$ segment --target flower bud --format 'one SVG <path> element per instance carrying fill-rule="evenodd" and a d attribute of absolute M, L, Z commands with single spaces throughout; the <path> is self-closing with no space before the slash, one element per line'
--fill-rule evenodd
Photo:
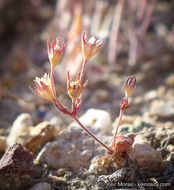
<path fill-rule="evenodd" d="M 91 38 L 87 41 L 86 34 L 87 33 L 83 33 L 82 36 L 82 41 L 81 39 L 82 47 L 82 51 L 84 59 L 87 60 L 91 57 L 96 54 L 96 53 L 102 45 L 103 44 L 103 40 L 99 40 L 97 36 L 95 36 Z"/>
<path fill-rule="evenodd" d="M 130 104 L 128 102 L 128 97 L 124 97 L 122 101 L 121 100 L 120 109 L 123 110 L 127 110 L 125 109 L 129 108 Z"/>
<path fill-rule="evenodd" d="M 59 62 L 61 59 L 64 52 L 66 46 L 65 43 L 61 46 L 59 46 L 59 39 L 57 38 L 55 42 L 54 40 L 51 47 L 49 40 L 47 43 L 48 50 L 48 54 L 50 62 L 53 66 L 56 66 Z"/>
<path fill-rule="evenodd" d="M 40 78 L 36 77 L 34 83 L 34 85 L 35 89 L 31 89 L 32 92 L 42 97 L 43 98 L 52 102 L 54 102 L 54 96 L 52 94 L 51 86 L 51 82 L 48 74 L 46 72 L 44 76 L 45 77 Z"/>
<path fill-rule="evenodd" d="M 69 95 L 73 102 L 75 102 L 76 99 L 81 95 L 83 91 L 86 87 L 88 83 L 88 79 L 83 85 L 79 79 L 80 77 L 80 75 L 78 75 L 76 80 L 74 81 L 71 80 L 69 75 L 69 71 L 68 73 L 67 86 L 68 95 Z"/>
<path fill-rule="evenodd" d="M 134 75 L 133 77 L 129 77 L 126 82 L 124 86 L 125 95 L 127 96 L 131 96 L 133 92 L 136 85 L 136 78 Z"/>

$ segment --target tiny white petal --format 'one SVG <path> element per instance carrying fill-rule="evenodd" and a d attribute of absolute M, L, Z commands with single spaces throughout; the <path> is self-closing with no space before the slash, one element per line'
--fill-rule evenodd
<path fill-rule="evenodd" d="M 94 44 L 94 43 L 96 39 L 96 37 L 91 37 L 88 42 L 92 44 Z"/>

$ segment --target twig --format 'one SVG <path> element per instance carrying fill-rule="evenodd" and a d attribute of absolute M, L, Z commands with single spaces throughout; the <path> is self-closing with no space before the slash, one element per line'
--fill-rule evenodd
<path fill-rule="evenodd" d="M 110 64 L 114 64 L 116 61 L 117 49 L 118 39 L 118 35 L 120 24 L 121 17 L 122 13 L 123 5 L 124 7 L 124 1 L 126 0 L 119 0 L 115 8 L 115 14 L 112 26 L 110 37 L 109 47 L 108 56 L 108 60 Z"/>

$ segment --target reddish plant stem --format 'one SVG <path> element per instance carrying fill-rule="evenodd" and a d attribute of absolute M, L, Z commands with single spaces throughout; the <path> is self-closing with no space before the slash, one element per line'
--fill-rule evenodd
<path fill-rule="evenodd" d="M 74 114 L 76 117 L 77 113 L 77 109 L 75 103 L 75 99 L 73 99 L 72 102 L 72 110 L 71 114 L 72 118 Z"/>
<path fill-rule="evenodd" d="M 122 118 L 124 110 L 120 109 L 119 119 L 117 124 L 116 127 L 113 139 L 113 145 L 115 148 L 116 142 L 116 140 L 118 131 Z"/>
<path fill-rule="evenodd" d="M 80 81 L 82 84 L 83 76 L 84 78 L 84 73 L 87 61 L 86 58 L 83 63 L 81 72 L 80 77 Z"/>
<path fill-rule="evenodd" d="M 63 106 L 62 105 L 59 101 L 56 95 L 56 91 L 55 88 L 53 74 L 54 76 L 54 66 L 51 65 L 50 77 L 51 85 L 52 94 L 53 94 L 55 101 L 55 106 L 62 112 L 68 115 L 72 115 L 70 114 L 72 113 Z"/>
<path fill-rule="evenodd" d="M 96 140 L 97 142 L 105 148 L 111 153 L 113 153 L 112 149 L 111 149 L 106 145 L 99 140 L 96 136 L 83 125 L 75 115 L 73 118 L 77 123 L 78 123 L 80 127 L 84 129 L 86 133 Z"/>
<path fill-rule="evenodd" d="M 56 97 L 56 92 L 54 84 L 54 80 L 53 76 L 54 72 L 54 67 L 51 63 L 50 79 L 51 81 L 51 87 L 52 93 L 54 97 L 55 99 Z"/>

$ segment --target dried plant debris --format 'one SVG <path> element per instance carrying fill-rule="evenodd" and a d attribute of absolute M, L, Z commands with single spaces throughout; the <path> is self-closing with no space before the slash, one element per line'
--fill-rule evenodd
<path fill-rule="evenodd" d="M 33 172 L 33 155 L 22 147 L 22 145 L 16 143 L 12 146 L 8 148 L 3 156 L 0 161 L 0 186 L 2 190 L 12 190 L 23 189 L 24 186 L 26 186 Z"/>

